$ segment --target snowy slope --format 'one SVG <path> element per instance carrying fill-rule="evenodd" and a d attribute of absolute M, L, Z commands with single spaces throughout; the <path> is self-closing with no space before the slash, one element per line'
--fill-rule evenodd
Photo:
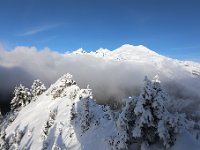
<path fill-rule="evenodd" d="M 18 115 L 14 122 L 6 128 L 7 137 L 11 137 L 15 133 L 20 130 L 25 132 L 21 140 L 20 145 L 15 144 L 12 148 L 26 149 L 35 150 L 43 149 L 44 141 L 42 137 L 42 132 L 44 127 L 45 121 L 47 121 L 49 117 L 50 112 L 56 111 L 56 115 L 55 120 L 53 124 L 50 128 L 47 138 L 45 139 L 45 143 L 47 143 L 47 149 L 52 149 L 54 144 L 62 149 L 71 149 L 76 150 L 80 149 L 89 150 L 95 149 L 99 150 L 104 149 L 108 149 L 106 142 L 106 139 L 115 133 L 115 126 L 114 122 L 103 117 L 103 116 L 107 114 L 103 111 L 102 107 L 96 104 L 94 100 L 92 100 L 92 110 L 94 115 L 100 117 L 99 124 L 101 125 L 91 127 L 89 131 L 84 134 L 83 135 L 78 124 L 77 126 L 76 123 L 72 123 L 70 117 L 70 111 L 73 103 L 80 104 L 80 95 L 84 96 L 84 89 L 80 89 L 77 85 L 73 85 L 65 88 L 62 92 L 62 96 L 54 99 L 51 92 L 55 89 L 59 87 L 62 77 L 54 84 L 44 93 L 36 99 L 36 101 L 32 102 L 21 110 Z M 73 99 L 69 99 L 71 93 L 77 92 L 77 96 Z M 86 91 L 89 89 L 85 89 Z"/>

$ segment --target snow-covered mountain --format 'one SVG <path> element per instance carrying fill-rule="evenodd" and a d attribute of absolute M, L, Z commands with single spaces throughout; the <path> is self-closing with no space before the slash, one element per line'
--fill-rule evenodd
<path fill-rule="evenodd" d="M 79 84 L 74 80 L 70 74 L 66 74 L 61 77 L 46 90 L 43 84 L 38 80 L 36 80 L 30 90 L 21 85 L 15 89 L 15 96 L 11 102 L 11 112 L 2 120 L 0 114 L 0 149 L 38 150 L 42 149 L 55 150 L 105 150 L 117 150 L 121 149 L 142 150 L 161 149 L 178 150 L 199 150 L 200 144 L 200 113 L 198 112 L 199 104 L 194 102 L 195 97 L 198 102 L 199 98 L 198 92 L 200 85 L 200 64 L 193 62 L 176 60 L 162 56 L 142 46 L 123 45 L 123 46 L 113 51 L 105 49 L 100 49 L 95 52 L 87 52 L 81 49 L 71 53 L 65 54 L 65 57 L 78 57 L 101 59 L 115 63 L 123 62 L 131 68 L 131 64 L 139 64 L 142 70 L 147 70 L 147 76 L 150 70 L 159 75 L 166 85 L 167 92 L 172 92 L 167 94 L 162 88 L 157 76 L 151 81 L 146 78 L 139 95 L 129 97 L 124 97 L 119 110 L 112 110 L 108 105 L 101 105 L 97 103 L 90 87 L 80 88 Z M 174 86 L 180 85 L 192 91 L 182 91 L 186 93 L 178 93 L 177 89 L 166 84 L 168 80 L 175 83 Z M 196 104 L 196 108 L 193 112 L 183 109 L 190 104 Z M 194 99 L 189 99 L 187 93 L 194 94 Z M 180 95 L 180 97 L 174 97 L 168 94 L 175 94 Z"/>
<path fill-rule="evenodd" d="M 167 67 L 174 66 L 179 67 L 184 70 L 188 71 L 192 76 L 195 76 L 200 77 L 200 64 L 195 62 L 189 61 L 182 61 L 173 59 L 160 55 L 153 51 L 149 49 L 142 45 L 136 46 L 126 44 L 112 51 L 109 51 L 111 50 L 101 48 L 99 49 L 94 52 L 88 52 L 88 53 L 84 50 L 82 48 L 69 54 L 70 55 L 75 55 L 73 54 L 80 55 L 87 55 L 102 58 L 111 60 L 124 61 L 128 61 L 134 63 L 146 63 L 151 64 L 155 67 L 159 69 L 168 69 L 164 66 L 166 65 L 170 65 Z"/>
<path fill-rule="evenodd" d="M 131 61 L 144 62 L 145 60 L 149 60 L 153 61 L 156 58 L 162 57 L 162 56 L 153 51 L 152 51 L 145 47 L 141 45 L 137 46 L 130 45 L 126 44 L 127 45 L 122 45 L 121 47 L 114 50 L 115 51 L 110 51 L 106 49 L 100 49 L 95 52 L 91 52 L 87 54 L 92 55 L 99 57 L 104 57 L 110 59 L 118 60 Z"/>

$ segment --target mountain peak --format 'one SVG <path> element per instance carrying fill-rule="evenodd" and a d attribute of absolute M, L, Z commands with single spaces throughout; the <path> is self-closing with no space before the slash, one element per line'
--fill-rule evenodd
<path fill-rule="evenodd" d="M 79 48 L 79 49 L 72 52 L 74 54 L 85 54 L 86 52 L 83 48 Z"/>
<path fill-rule="evenodd" d="M 131 52 L 136 54 L 145 53 L 151 54 L 158 55 L 157 53 L 153 51 L 142 45 L 134 46 L 135 45 L 125 44 L 120 47 L 115 50 L 119 50 L 120 52 L 127 51 L 131 51 Z"/>
<path fill-rule="evenodd" d="M 157 58 L 161 58 L 157 56 L 161 56 L 160 55 L 153 51 L 149 49 L 142 45 L 134 46 L 135 45 L 125 44 L 120 47 L 112 51 L 111 52 L 110 56 L 108 57 L 111 59 L 120 60 L 137 61 L 141 62 L 142 61 L 150 60 Z"/>

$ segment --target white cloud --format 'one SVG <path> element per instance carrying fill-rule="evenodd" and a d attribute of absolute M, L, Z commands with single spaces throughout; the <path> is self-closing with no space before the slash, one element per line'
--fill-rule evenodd
<path fill-rule="evenodd" d="M 94 93 L 96 94 L 96 98 L 101 99 L 108 99 L 107 97 L 118 95 L 123 96 L 126 89 L 127 93 L 134 93 L 134 87 L 139 87 L 137 86 L 141 84 L 146 71 L 152 76 L 153 72 L 148 68 L 153 68 L 151 67 L 141 65 L 143 64 L 131 65 L 127 62 L 107 61 L 103 59 L 90 56 L 89 57 L 77 55 L 72 56 L 66 54 L 62 54 L 52 51 L 47 48 L 39 51 L 34 47 L 17 47 L 10 52 L 4 51 L 0 55 L 0 66 L 7 68 L 19 68 L 24 71 L 30 76 L 30 80 L 29 85 L 33 78 L 39 78 L 44 81 L 48 85 L 54 82 L 58 78 L 65 73 L 71 73 L 74 77 L 77 82 L 80 86 L 85 87 L 90 83 L 90 87 L 94 89 Z M 13 77 L 13 84 L 15 80 L 15 73 L 7 75 Z M 145 66 L 146 70 L 142 70 L 139 68 L 144 68 Z M 137 80 L 133 79 L 135 78 L 140 78 Z M 11 86 L 14 88 L 15 84 Z M 108 88 L 108 90 L 104 89 Z"/>

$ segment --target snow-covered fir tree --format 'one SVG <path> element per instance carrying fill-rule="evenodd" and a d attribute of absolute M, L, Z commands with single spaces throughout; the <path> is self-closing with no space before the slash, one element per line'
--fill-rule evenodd
<path fill-rule="evenodd" d="M 148 77 L 145 77 L 145 84 L 139 97 L 139 98 L 136 99 L 136 106 L 134 110 L 136 117 L 135 123 L 133 131 L 133 137 L 138 139 L 139 140 L 144 141 L 150 143 L 154 142 L 155 139 L 156 141 L 155 133 L 156 127 L 154 121 L 158 120 L 157 115 L 154 117 L 152 113 L 155 113 L 152 106 L 154 102 L 154 93 L 151 81 L 146 78 Z"/>
<path fill-rule="evenodd" d="M 169 113 L 164 104 L 167 99 L 165 92 L 161 89 L 160 83 L 158 80 L 154 80 L 151 82 L 146 76 L 144 82 L 145 83 L 141 93 L 139 97 L 136 100 L 136 104 L 134 110 L 134 112 L 136 116 L 134 126 L 132 133 L 133 133 L 133 138 L 134 138 L 139 141 L 147 144 L 151 144 L 156 142 L 160 139 L 162 141 L 164 146 L 168 148 L 171 145 L 175 142 L 175 137 L 176 133 L 178 133 L 181 127 L 185 128 L 186 126 L 186 119 L 184 115 L 177 113 L 176 115 L 172 114 Z"/>
<path fill-rule="evenodd" d="M 42 138 L 45 139 L 48 135 L 49 127 L 50 129 L 51 125 L 49 121 L 46 121 L 43 127 L 42 134 Z"/>
<path fill-rule="evenodd" d="M 111 106 L 105 105 L 107 106 L 102 105 L 102 110 L 104 111 L 104 115 L 103 118 L 105 118 L 109 120 L 114 120 L 114 114 L 110 107 Z"/>
<path fill-rule="evenodd" d="M 70 99 L 73 99 L 74 100 L 78 95 L 79 97 L 78 93 L 79 95 L 80 88 L 76 85 L 72 85 L 72 86 L 65 88 L 60 96 L 62 97 L 66 97 Z"/>
<path fill-rule="evenodd" d="M 31 87 L 31 93 L 33 97 L 36 97 L 40 95 L 47 90 L 46 89 L 46 88 L 44 84 L 38 79 L 36 81 L 35 79 Z"/>
<path fill-rule="evenodd" d="M 5 129 L 3 126 L 0 130 L 0 149 L 3 150 L 7 150 L 8 148 L 8 144 L 6 140 L 6 134 Z"/>
<path fill-rule="evenodd" d="M 16 119 L 18 112 L 14 111 L 16 112 L 11 111 L 5 114 L 7 115 L 4 116 L 3 125 L 4 127 L 6 127 Z"/>
<path fill-rule="evenodd" d="M 17 110 L 26 105 L 29 103 L 30 103 L 32 96 L 31 98 L 31 94 L 28 88 L 26 88 L 20 84 L 17 88 L 16 86 L 14 92 L 14 97 L 11 101 L 11 110 L 14 111 L 12 110 Z"/>
<path fill-rule="evenodd" d="M 91 120 L 90 112 L 89 107 L 89 100 L 91 99 L 87 98 L 83 98 L 85 99 L 81 99 L 82 103 L 82 107 L 83 111 L 81 117 L 80 123 L 81 125 L 81 129 L 83 133 L 89 129 Z"/>
<path fill-rule="evenodd" d="M 197 111 L 191 115 L 192 121 L 192 128 L 191 132 L 196 139 L 199 140 L 200 140 L 200 111 Z"/>
<path fill-rule="evenodd" d="M 54 110 L 50 111 L 48 120 L 44 122 L 46 123 L 43 125 L 42 136 L 43 140 L 45 141 L 48 135 L 49 131 L 49 130 L 53 125 L 56 118 L 57 113 L 57 109 L 52 109 Z"/>
<path fill-rule="evenodd" d="M 129 144 L 131 143 L 132 139 L 132 134 L 133 124 L 135 120 L 134 107 L 135 109 L 135 103 L 133 98 L 131 98 L 126 100 L 126 104 L 122 111 L 119 115 L 119 117 L 116 124 L 117 124 L 117 137 L 114 142 L 115 147 L 117 147 L 117 149 L 127 149 Z"/>
<path fill-rule="evenodd" d="M 10 150 L 11 149 L 19 149 L 21 140 L 23 137 L 25 133 L 25 130 L 17 129 L 16 129 L 13 134 L 9 137 L 9 142 L 8 142 Z"/>
<path fill-rule="evenodd" d="M 91 111 L 91 107 L 95 106 L 96 104 L 93 98 L 92 90 L 88 87 L 90 86 L 88 84 L 87 89 L 82 89 L 82 92 L 79 97 L 80 97 L 80 104 L 79 106 L 81 111 L 80 116 L 80 124 L 82 132 L 83 133 L 89 129 L 92 123 L 94 123 L 94 125 L 98 125 L 99 124 L 99 120 L 98 119 L 94 117 L 93 113 Z"/>
<path fill-rule="evenodd" d="M 47 149 L 49 144 L 47 138 L 48 137 L 50 128 L 53 126 L 56 118 L 57 113 L 57 109 L 52 109 L 54 110 L 50 111 L 48 120 L 46 121 L 45 122 L 42 129 L 42 133 L 41 135 L 43 143 L 42 146 L 42 150 L 46 150 Z"/>
<path fill-rule="evenodd" d="M 89 86 L 88 84 L 86 89 L 82 89 L 82 91 L 80 95 L 79 94 L 80 99 L 83 98 L 88 98 L 92 99 L 93 98 L 93 94 L 91 88 L 90 90 Z"/>
<path fill-rule="evenodd" d="M 116 148 L 120 150 L 121 149 L 127 149 L 128 147 L 128 143 L 127 143 L 129 139 L 129 137 L 128 133 L 130 133 L 129 130 L 128 123 L 128 119 L 126 117 L 126 113 L 124 112 L 122 112 L 119 117 L 118 121 L 117 122 L 117 138 L 114 140 L 114 144 Z"/>
<path fill-rule="evenodd" d="M 15 132 L 16 143 L 19 145 L 20 145 L 21 140 L 24 135 L 24 131 L 19 129 Z"/>
<path fill-rule="evenodd" d="M 164 112 L 162 119 L 158 121 L 157 129 L 157 133 L 159 137 L 159 138 L 163 143 L 163 145 L 167 148 L 168 148 L 172 145 L 173 145 L 176 140 L 176 138 L 175 138 L 177 134 L 183 132 L 184 130 L 188 130 L 189 131 L 191 121 L 190 123 L 189 119 L 188 121 L 185 114 L 182 114 L 177 112 L 172 114 L 167 111 Z"/>
<path fill-rule="evenodd" d="M 51 112 L 50 110 L 49 117 L 49 121 L 51 125 L 53 125 L 56 118 L 57 112 L 57 108 L 53 109 Z"/>
<path fill-rule="evenodd" d="M 55 87 L 51 90 L 51 94 L 55 100 L 57 97 L 61 97 L 61 96 L 65 88 L 73 85 L 76 85 L 76 82 L 72 79 L 72 75 L 70 74 L 65 74 L 67 75 L 63 75 L 57 82 L 58 82 L 56 87 Z"/>
<path fill-rule="evenodd" d="M 81 135 L 91 128 L 93 126 L 98 126 L 100 122 L 99 121 L 99 116 L 94 114 L 96 113 L 94 109 L 97 109 L 98 106 L 95 101 L 96 100 L 92 99 L 92 93 L 91 88 L 90 90 L 88 86 L 87 89 L 81 89 L 80 93 L 79 94 L 79 100 L 75 102 L 72 103 L 70 113 L 70 119 L 72 124 L 75 124 L 79 126 L 80 128 Z M 102 109 L 102 107 L 98 108 L 98 109 Z M 102 116 L 101 116 L 102 118 L 104 117 Z"/>
<path fill-rule="evenodd" d="M 195 120 L 193 127 L 193 131 L 192 132 L 196 139 L 199 140 L 200 138 L 200 120 L 196 121 Z"/>
<path fill-rule="evenodd" d="M 77 116 L 77 114 L 75 108 L 75 103 L 72 103 L 70 113 L 70 119 L 71 121 L 75 119 Z"/>

